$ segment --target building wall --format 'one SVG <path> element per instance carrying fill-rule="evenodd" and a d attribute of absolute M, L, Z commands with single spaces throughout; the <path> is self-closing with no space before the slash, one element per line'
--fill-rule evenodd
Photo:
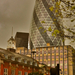
<path fill-rule="evenodd" d="M 25 75 L 25 71 L 27 74 L 28 75 L 28 73 L 31 73 L 32 71 L 32 67 L 30 67 L 24 66 L 24 69 L 23 66 L 24 65 L 20 65 L 16 66 L 16 64 L 13 64 L 9 65 L 9 62 L 5 62 L 4 64 L 1 64 L 1 74 L 0 75 L 4 75 L 5 74 L 4 70 L 5 71 L 4 69 L 7 69 L 6 73 L 7 75 L 11 75 L 13 69 L 15 71 L 14 75 L 18 75 L 18 72 L 21 71 L 22 74 L 19 74 L 20 75 Z M 36 67 L 34 72 L 38 72 L 40 70 L 38 69 Z M 12 75 L 13 75 L 13 74 L 12 73 Z"/>

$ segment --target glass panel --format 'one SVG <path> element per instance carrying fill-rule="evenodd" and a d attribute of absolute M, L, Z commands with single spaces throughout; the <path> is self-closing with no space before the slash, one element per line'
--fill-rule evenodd
<path fill-rule="evenodd" d="M 64 61 L 65 65 L 67 65 L 67 60 Z"/>
<path fill-rule="evenodd" d="M 67 69 L 67 65 L 65 65 L 64 68 Z"/>
<path fill-rule="evenodd" d="M 65 48 L 64 53 L 67 53 L 67 49 L 66 50 Z"/>
<path fill-rule="evenodd" d="M 59 58 L 59 55 L 56 55 L 56 59 Z"/>
<path fill-rule="evenodd" d="M 15 75 L 15 70 L 11 70 L 11 75 Z"/>
<path fill-rule="evenodd" d="M 39 62 L 42 63 L 42 61 Z"/>
<path fill-rule="evenodd" d="M 63 53 L 63 49 L 62 50 L 61 48 L 60 53 Z"/>
<path fill-rule="evenodd" d="M 65 74 L 67 74 L 67 71 L 64 71 Z"/>
<path fill-rule="evenodd" d="M 38 54 L 38 51 L 36 51 L 36 54 Z"/>
<path fill-rule="evenodd" d="M 48 50 L 48 53 L 50 53 L 50 50 Z"/>
<path fill-rule="evenodd" d="M 44 56 L 44 59 L 46 59 L 46 56 Z"/>
<path fill-rule="evenodd" d="M 46 51 L 44 51 L 44 54 L 46 54 Z"/>
<path fill-rule="evenodd" d="M 60 60 L 60 69 L 64 68 L 63 67 L 63 60 Z"/>
<path fill-rule="evenodd" d="M 59 60 L 56 60 L 56 65 L 59 64 Z"/>
<path fill-rule="evenodd" d="M 54 59 L 54 55 L 52 55 L 52 59 Z"/>
<path fill-rule="evenodd" d="M 38 56 L 36 56 L 36 59 L 38 59 Z"/>
<path fill-rule="evenodd" d="M 52 50 L 52 53 L 54 53 L 54 50 Z"/>
<path fill-rule="evenodd" d="M 46 61 L 44 61 L 44 64 L 46 64 Z"/>
<path fill-rule="evenodd" d="M 22 72 L 20 71 L 18 71 L 18 75 L 22 75 Z"/>
<path fill-rule="evenodd" d="M 26 71 L 24 75 L 28 75 L 28 73 Z"/>
<path fill-rule="evenodd" d="M 40 51 L 40 54 L 42 54 L 42 51 Z"/>
<path fill-rule="evenodd" d="M 4 75 L 8 75 L 8 69 L 6 68 L 4 68 Z"/>
<path fill-rule="evenodd" d="M 64 58 L 67 58 L 67 54 L 64 54 Z"/>
<path fill-rule="evenodd" d="M 57 53 L 60 51 L 56 50 L 56 54 Z"/>
<path fill-rule="evenodd" d="M 63 58 L 63 55 L 60 55 L 60 58 Z"/>
<path fill-rule="evenodd" d="M 48 64 L 50 64 L 50 61 L 48 61 Z"/>
<path fill-rule="evenodd" d="M 50 59 L 50 55 L 48 55 L 48 59 Z"/>

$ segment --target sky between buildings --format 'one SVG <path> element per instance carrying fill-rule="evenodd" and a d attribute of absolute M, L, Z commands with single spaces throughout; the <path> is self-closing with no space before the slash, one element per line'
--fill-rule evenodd
<path fill-rule="evenodd" d="M 7 41 L 11 36 L 12 28 L 13 26 L 13 36 L 15 36 L 16 32 L 29 32 L 30 25 L 31 23 L 32 15 L 35 3 L 35 0 L 0 0 L 0 48 L 5 48 L 6 50 L 7 46 Z"/>

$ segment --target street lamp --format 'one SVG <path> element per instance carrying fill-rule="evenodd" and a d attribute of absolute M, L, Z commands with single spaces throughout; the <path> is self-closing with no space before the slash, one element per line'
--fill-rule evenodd
<path fill-rule="evenodd" d="M 30 52 L 33 54 L 33 71 L 32 71 L 34 74 L 34 54 L 37 52 L 35 51 Z"/>

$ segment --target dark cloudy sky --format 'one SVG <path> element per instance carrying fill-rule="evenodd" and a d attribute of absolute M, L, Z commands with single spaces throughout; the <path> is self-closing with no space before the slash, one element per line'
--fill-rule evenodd
<path fill-rule="evenodd" d="M 34 8 L 35 0 L 0 0 L 0 48 L 7 48 L 7 41 L 11 36 L 12 26 L 13 28 L 13 36 L 15 36 L 16 32 L 29 32 L 29 30 L 31 22 L 33 10 Z"/>

